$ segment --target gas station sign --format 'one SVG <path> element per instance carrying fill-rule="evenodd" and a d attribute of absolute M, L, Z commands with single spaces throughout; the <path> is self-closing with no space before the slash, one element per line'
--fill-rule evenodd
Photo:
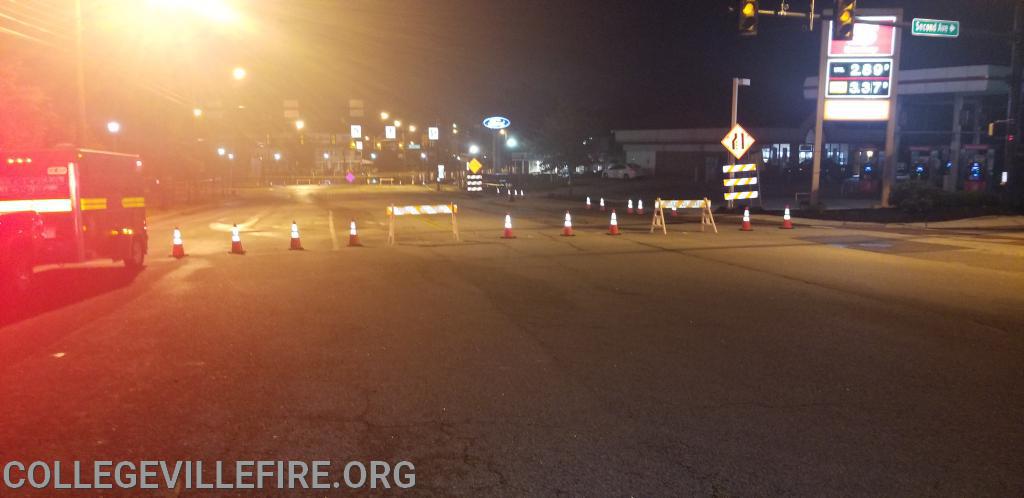
<path fill-rule="evenodd" d="M 895 70 L 894 57 L 898 32 L 894 25 L 876 24 L 872 23 L 895 23 L 898 19 L 894 16 L 857 16 L 852 40 L 831 40 L 833 22 L 829 22 L 829 39 L 825 80 L 823 118 L 827 121 L 888 121 L 891 111 L 890 100 Z"/>
<path fill-rule="evenodd" d="M 826 89 L 826 98 L 856 98 L 879 99 L 889 98 L 892 74 L 893 59 L 880 59 L 829 59 Z"/>

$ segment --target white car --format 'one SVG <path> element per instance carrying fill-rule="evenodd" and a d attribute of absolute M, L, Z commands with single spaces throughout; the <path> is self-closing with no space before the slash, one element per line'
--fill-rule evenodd
<path fill-rule="evenodd" d="M 603 178 L 629 180 L 639 178 L 645 176 L 643 170 L 638 165 L 632 164 L 625 165 L 613 165 L 603 172 Z"/>

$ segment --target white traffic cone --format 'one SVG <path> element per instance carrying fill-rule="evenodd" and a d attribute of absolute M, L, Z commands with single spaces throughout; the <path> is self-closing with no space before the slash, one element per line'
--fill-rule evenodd
<path fill-rule="evenodd" d="M 564 236 L 574 236 L 573 228 L 572 227 L 571 216 L 568 210 L 565 215 L 563 231 L 561 235 Z"/>
<path fill-rule="evenodd" d="M 302 246 L 298 226 L 294 220 L 291 225 L 290 240 L 290 250 L 303 250 Z"/>
<path fill-rule="evenodd" d="M 507 239 L 512 239 L 516 238 L 512 231 L 512 226 L 511 217 L 509 213 L 507 213 L 504 220 L 504 228 L 502 238 Z"/>

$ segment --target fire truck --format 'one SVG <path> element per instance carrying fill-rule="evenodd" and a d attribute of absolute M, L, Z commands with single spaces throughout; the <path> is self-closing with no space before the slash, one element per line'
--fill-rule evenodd
<path fill-rule="evenodd" d="M 5 293 L 21 293 L 28 289 L 34 272 L 38 266 L 52 264 L 72 264 L 101 259 L 123 262 L 128 271 L 137 271 L 142 268 L 148 250 L 142 160 L 136 155 L 69 147 L 24 151 L 0 151 L 0 288 Z"/>

